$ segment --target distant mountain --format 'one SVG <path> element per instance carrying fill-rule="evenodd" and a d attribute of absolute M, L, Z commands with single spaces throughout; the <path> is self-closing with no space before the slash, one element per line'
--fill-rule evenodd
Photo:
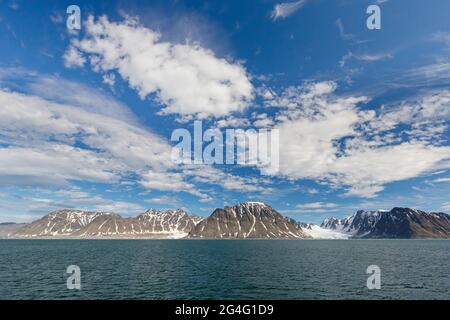
<path fill-rule="evenodd" d="M 103 212 L 96 212 L 77 210 L 65 209 L 52 212 L 42 218 L 22 227 L 14 233 L 15 236 L 34 237 L 59 236 L 88 237 L 113 236 L 136 237 L 154 236 L 163 237 L 185 237 L 201 218 L 194 216 L 190 216 L 181 209 L 161 211 L 152 209 L 134 218 L 125 218 L 115 213 Z"/>
<path fill-rule="evenodd" d="M 450 239 L 450 215 L 443 213 L 429 213 L 415 209 L 405 208 L 394 208 L 390 211 L 381 210 L 377 211 L 367 211 L 359 210 L 356 214 L 343 219 L 330 218 L 323 221 L 320 227 L 349 235 L 355 238 L 396 238 L 400 239 L 423 238 L 437 238 Z"/>
<path fill-rule="evenodd" d="M 88 225 L 99 216 L 111 215 L 111 213 L 86 211 L 69 209 L 64 209 L 52 212 L 51 212 L 45 216 L 25 226 L 17 231 L 15 235 L 26 236 L 59 236 L 70 235 L 80 230 Z"/>
<path fill-rule="evenodd" d="M 6 238 L 15 233 L 15 232 L 27 224 L 22 223 L 4 222 L 5 223 L 0 223 L 0 238 Z"/>
<path fill-rule="evenodd" d="M 310 237 L 291 221 L 283 216 L 271 207 L 263 203 L 257 202 L 244 202 L 231 207 L 226 207 L 223 209 L 217 209 L 207 218 L 198 223 L 189 234 L 189 238 L 235 238 L 239 239 L 250 238 L 295 238 L 300 239 Z"/>
<path fill-rule="evenodd" d="M 270 206 L 259 202 L 244 202 L 231 207 L 216 210 L 207 218 L 189 215 L 183 209 L 175 209 L 162 211 L 151 209 L 135 217 L 126 218 L 112 212 L 99 212 L 67 209 L 55 211 L 29 224 L 21 224 L 7 223 L 0 224 L 0 237 L 87 237 L 162 238 L 209 238 L 242 239 L 248 238 L 329 239 L 366 238 L 430 239 L 435 238 L 450 239 L 450 215 L 443 213 L 428 213 L 423 211 L 407 208 L 395 208 L 390 211 L 358 211 L 353 215 L 342 219 L 330 218 L 324 220 L 320 226 L 299 222 L 283 216 Z"/>

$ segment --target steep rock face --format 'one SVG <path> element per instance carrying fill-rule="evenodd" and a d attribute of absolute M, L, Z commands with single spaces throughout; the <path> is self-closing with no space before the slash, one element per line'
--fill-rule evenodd
<path fill-rule="evenodd" d="M 99 236 L 130 235 L 134 235 L 143 234 L 147 233 L 141 226 L 138 221 L 134 218 L 124 218 L 117 214 L 111 214 L 107 215 L 102 215 L 97 217 L 90 223 L 81 229 L 71 234 L 74 236 Z"/>
<path fill-rule="evenodd" d="M 429 213 L 418 210 L 406 208 L 394 208 L 388 213 L 382 215 L 373 230 L 364 237 L 369 238 L 445 238 L 450 239 L 450 216 L 444 213 Z"/>
<path fill-rule="evenodd" d="M 369 211 L 359 210 L 356 214 L 342 219 L 331 218 L 325 219 L 322 223 L 320 227 L 326 229 L 328 229 L 349 234 L 356 236 L 362 236 L 371 232 L 371 231 L 382 215 L 385 211 L 380 210 L 378 211 Z"/>
<path fill-rule="evenodd" d="M 340 220 L 335 218 L 325 219 L 321 226 L 323 228 L 333 230 L 347 234 L 357 238 L 397 238 L 401 239 L 418 238 L 450 238 L 450 216 L 444 213 L 428 213 L 423 211 L 407 208 L 394 208 L 390 211 L 381 210 L 377 211 L 366 211 L 360 210 L 354 215 Z"/>
<path fill-rule="evenodd" d="M 157 211 L 153 209 L 151 209 L 138 216 L 137 219 L 144 229 L 156 233 L 163 233 L 180 232 L 189 233 L 194 227 L 202 218 L 195 216 L 188 216 L 186 212 L 181 209 L 169 210 L 162 212 Z"/>
<path fill-rule="evenodd" d="M 341 229 L 341 220 L 333 217 L 329 218 L 327 218 L 322 222 L 323 223 L 319 226 L 326 229 L 334 230 Z"/>
<path fill-rule="evenodd" d="M 265 204 L 257 202 L 246 202 L 230 207 L 226 207 L 223 209 L 217 209 L 207 218 L 198 223 L 188 236 L 194 238 L 309 238 L 302 230 L 271 207 Z"/>

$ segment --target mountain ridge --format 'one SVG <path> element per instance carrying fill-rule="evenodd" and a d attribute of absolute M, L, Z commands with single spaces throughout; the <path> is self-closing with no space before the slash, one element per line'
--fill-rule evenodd
<path fill-rule="evenodd" d="M 354 214 L 341 219 L 331 217 L 324 220 L 321 225 L 299 222 L 284 216 L 267 204 L 260 202 L 244 202 L 231 206 L 216 209 L 206 218 L 188 214 L 182 209 L 172 209 L 162 210 L 150 209 L 134 217 L 123 217 L 116 213 L 65 209 L 53 211 L 29 224 L 0 224 L 0 237 L 37 238 L 65 237 L 86 238 L 109 237 L 140 238 L 168 238 L 257 239 L 412 239 L 450 239 L 450 215 L 439 212 L 427 212 L 415 209 L 396 207 L 391 210 L 383 210 L 369 211 L 359 210 Z"/>
<path fill-rule="evenodd" d="M 369 211 L 359 210 L 355 214 L 342 219 L 330 218 L 324 220 L 320 226 L 322 228 L 341 232 L 349 235 L 353 238 L 400 239 L 450 239 L 450 215 L 442 212 L 427 212 L 415 209 L 398 207 L 394 207 L 391 211 L 385 210 Z"/>
<path fill-rule="evenodd" d="M 123 237 L 151 237 L 155 236 L 166 237 L 175 237 L 177 238 L 186 236 L 190 230 L 201 218 L 194 215 L 188 215 L 184 210 L 180 209 L 160 211 L 155 209 L 150 209 L 143 213 L 135 217 L 123 217 L 118 214 L 110 212 L 101 212 L 66 209 L 51 212 L 40 219 L 34 221 L 16 231 L 12 236 L 25 237 L 50 237 L 54 236 L 67 237 L 112 237 L 116 236 Z"/>
<path fill-rule="evenodd" d="M 277 238 L 300 239 L 309 237 L 297 226 L 268 205 L 260 202 L 242 202 L 231 207 L 227 206 L 222 209 L 218 208 L 208 217 L 200 222 L 188 235 L 189 238 L 222 238 L 235 239 L 258 238 Z"/>

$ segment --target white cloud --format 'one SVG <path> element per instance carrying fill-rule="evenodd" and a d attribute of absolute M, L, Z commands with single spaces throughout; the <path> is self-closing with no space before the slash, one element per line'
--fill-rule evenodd
<path fill-rule="evenodd" d="M 342 39 L 347 40 L 353 39 L 355 36 L 355 35 L 350 33 L 346 33 L 344 26 L 344 25 L 341 18 L 340 18 L 336 20 L 336 24 L 338 28 L 340 36 Z"/>
<path fill-rule="evenodd" d="M 108 201 L 104 201 L 105 203 L 97 203 L 94 208 L 95 211 L 110 212 L 118 213 L 125 212 L 126 214 L 127 215 L 134 216 L 137 214 L 141 213 L 146 209 L 140 205 L 133 203 L 122 201 L 114 201 L 110 200 Z M 132 212 L 135 214 L 130 214 Z"/>
<path fill-rule="evenodd" d="M 392 57 L 394 56 L 390 53 L 384 53 L 372 54 L 364 53 L 362 54 L 349 52 L 343 56 L 339 62 L 340 67 L 344 67 L 351 58 L 355 59 L 360 61 L 371 62 L 394 58 Z"/>
<path fill-rule="evenodd" d="M 232 116 L 230 116 L 223 119 L 221 119 L 216 122 L 216 126 L 219 128 L 244 128 L 249 126 L 249 122 L 248 119 L 244 118 L 239 118 Z"/>
<path fill-rule="evenodd" d="M 274 118 L 276 128 L 280 129 L 280 175 L 292 179 L 310 179 L 330 185 L 336 188 L 345 188 L 349 196 L 372 197 L 384 189 L 384 185 L 392 182 L 404 180 L 424 175 L 432 171 L 450 168 L 450 147 L 444 145 L 444 137 L 438 138 L 446 131 L 445 121 L 449 116 L 449 92 L 445 90 L 437 92 L 431 92 L 412 101 L 387 108 L 381 108 L 376 112 L 368 109 L 364 110 L 357 106 L 368 101 L 368 97 L 356 96 L 339 97 L 334 95 L 337 85 L 332 82 L 322 82 L 298 87 L 291 87 L 265 102 L 269 106 L 277 106 L 282 109 Z M 399 125 L 406 125 L 408 129 L 398 130 Z"/>
<path fill-rule="evenodd" d="M 437 183 L 443 183 L 450 182 L 450 178 L 440 178 L 432 180 L 432 182 Z"/>
<path fill-rule="evenodd" d="M 334 203 L 312 202 L 314 203 L 310 203 L 300 204 L 296 205 L 296 208 L 301 209 L 327 209 L 334 208 L 338 207 L 338 205 Z"/>
<path fill-rule="evenodd" d="M 271 17 L 274 21 L 281 18 L 285 18 L 291 15 L 300 9 L 305 5 L 307 1 L 305 0 L 301 0 L 297 1 L 291 2 L 276 4 L 274 7 L 272 12 L 271 13 Z"/>
<path fill-rule="evenodd" d="M 175 197 L 169 196 L 160 196 L 162 197 L 157 197 L 146 199 L 145 202 L 156 204 L 169 205 L 177 205 L 179 204 L 179 200 Z"/>
<path fill-rule="evenodd" d="M 172 165 L 170 158 L 170 145 L 158 136 L 140 128 L 117 119 L 84 110 L 80 108 L 53 103 L 37 97 L 10 92 L 0 91 L 0 142 L 9 145 L 0 150 L 3 154 L 1 158 L 1 172 L 3 176 L 22 175 L 44 181 L 53 180 L 57 182 L 68 182 L 73 179 L 78 180 L 109 182 L 117 181 L 129 172 L 138 172 L 146 168 L 162 171 L 170 170 Z M 88 147 L 75 147 L 79 143 Z"/>
<path fill-rule="evenodd" d="M 406 79 L 413 80 L 415 84 L 419 84 L 417 80 L 424 80 L 428 85 L 431 82 L 442 83 L 443 80 L 450 80 L 450 60 L 440 60 L 433 63 L 413 69 L 406 73 Z"/>
<path fill-rule="evenodd" d="M 26 186 L 31 180 L 35 186 L 37 184 L 44 185 L 62 185 L 67 184 L 69 180 L 74 180 L 96 182 L 116 182 L 119 177 L 112 171 L 118 167 L 114 162 L 97 155 L 93 152 L 64 145 L 42 145 L 37 148 L 9 147 L 5 148 L 0 148 L 0 176 L 2 177 L 0 185 L 7 186 L 17 184 Z"/>
<path fill-rule="evenodd" d="M 160 172 L 149 170 L 141 175 L 140 183 L 147 189 L 153 189 L 165 191 L 170 191 L 177 192 L 184 191 L 200 197 L 205 197 L 193 184 L 186 182 L 183 174 L 178 172 Z"/>
<path fill-rule="evenodd" d="M 82 67 L 86 62 L 86 58 L 82 56 L 82 55 L 79 50 L 73 47 L 71 47 L 64 53 L 63 57 L 65 66 L 68 68 L 78 67 Z"/>
<path fill-rule="evenodd" d="M 450 212 L 450 202 L 446 202 L 442 204 L 440 209 L 448 212 L 449 210 Z"/>
<path fill-rule="evenodd" d="M 151 96 L 159 103 L 165 106 L 161 111 L 162 114 L 194 115 L 200 118 L 205 118 L 211 116 L 224 116 L 232 112 L 244 110 L 253 98 L 253 87 L 243 66 L 239 64 L 230 62 L 215 56 L 213 52 L 194 43 L 190 44 L 175 44 L 161 40 L 161 34 L 138 24 L 135 19 L 129 18 L 120 23 L 111 22 L 104 16 L 95 21 L 91 15 L 87 21 L 85 28 L 86 36 L 81 40 L 74 39 L 66 52 L 65 58 L 67 66 L 83 65 L 83 57 L 81 53 L 86 55 L 94 71 L 104 73 L 116 72 L 129 83 L 129 86 L 137 91 L 142 99 Z"/>
<path fill-rule="evenodd" d="M 184 174 L 188 175 L 193 177 L 193 181 L 202 183 L 219 184 L 225 189 L 230 190 L 248 192 L 256 192 L 269 193 L 273 191 L 270 187 L 265 186 L 269 181 L 263 181 L 263 179 L 239 176 L 233 175 L 229 173 L 224 172 L 212 167 L 199 166 L 195 166 L 195 165 L 190 168 L 184 170 Z"/>
<path fill-rule="evenodd" d="M 271 127 L 274 123 L 272 119 L 266 114 L 268 113 L 263 113 L 261 114 L 255 114 L 255 119 L 256 119 L 253 123 L 254 126 L 258 128 L 267 128 Z"/>
<path fill-rule="evenodd" d="M 29 93 L 46 99 L 58 103 L 79 107 L 87 111 L 103 115 L 124 121 L 128 123 L 137 123 L 138 121 L 135 116 L 126 105 L 118 101 L 111 95 L 89 87 L 76 82 L 69 81 L 60 77 L 54 76 L 49 76 L 37 75 L 33 77 L 28 77 L 25 89 Z"/>
<path fill-rule="evenodd" d="M 448 52 L 450 49 L 450 32 L 438 32 L 433 34 L 428 38 L 432 41 L 441 43 L 445 45 L 444 55 L 436 56 L 434 62 L 418 67 L 412 69 L 405 74 L 404 79 L 400 79 L 402 84 L 407 80 L 414 83 L 415 86 L 423 84 L 429 85 L 434 83 L 439 85 L 448 84 L 450 79 L 450 60 L 448 57 Z"/>
<path fill-rule="evenodd" d="M 115 84 L 115 75 L 112 73 L 108 74 L 104 74 L 102 78 L 104 83 L 109 85 L 112 86 Z"/>
<path fill-rule="evenodd" d="M 450 45 L 450 32 L 436 32 L 438 33 L 434 33 L 431 38 L 432 40 L 443 43 L 447 45 Z"/>
<path fill-rule="evenodd" d="M 335 183 L 347 185 L 351 186 L 347 194 L 351 195 L 367 197 L 372 197 L 378 192 L 383 191 L 383 185 L 390 182 L 405 180 L 423 175 L 433 170 L 443 167 L 448 167 L 449 163 L 445 164 L 444 161 L 450 159 L 450 147 L 437 147 L 418 142 L 405 142 L 398 145 L 382 147 L 376 149 L 370 148 L 353 152 L 349 152 L 346 156 L 338 158 L 331 167 L 332 173 L 336 176 L 329 179 Z"/>
<path fill-rule="evenodd" d="M 76 187 L 70 187 L 66 189 L 53 189 L 33 188 L 19 189 L 10 187 L 2 190 L 9 191 L 0 193 L 0 221 L 29 222 L 40 218 L 44 215 L 51 211 L 67 208 L 75 208 L 84 210 L 105 211 L 118 213 L 125 216 L 135 216 L 146 209 L 138 204 L 125 201 L 118 199 L 113 200 L 106 198 L 101 195 L 82 191 Z"/>
<path fill-rule="evenodd" d="M 196 180 L 226 188 L 236 188 L 236 181 L 246 182 L 244 188 L 250 191 L 263 190 L 255 187 L 259 182 L 240 178 L 206 166 L 197 166 L 195 170 L 190 169 L 184 172 L 184 168 L 174 164 L 171 159 L 172 148 L 168 141 L 146 129 L 140 127 L 124 106 L 108 96 L 91 91 L 82 86 L 57 78 L 43 76 L 38 80 L 33 80 L 25 86 L 26 91 L 47 95 L 58 103 L 32 95 L 23 94 L 0 89 L 0 145 L 4 145 L 0 149 L 0 183 L 7 186 L 12 185 L 26 186 L 43 185 L 51 186 L 70 185 L 72 181 L 84 181 L 110 183 L 117 183 L 131 177 L 147 189 L 175 192 L 186 192 L 199 197 L 201 201 L 209 201 L 210 197 L 204 193 L 193 183 L 187 180 Z M 60 83 L 61 90 L 59 94 L 48 92 L 44 93 L 46 87 L 50 91 L 57 87 L 56 83 Z M 109 117 L 107 108 L 109 103 L 111 108 Z M 215 172 L 205 177 L 205 172 Z M 225 184 L 218 178 L 224 176 Z"/>
<path fill-rule="evenodd" d="M 404 101 L 399 105 L 387 106 L 380 112 L 379 116 L 370 123 L 371 129 L 382 130 L 388 130 L 394 127 L 400 123 L 411 124 L 413 129 L 421 129 L 418 131 L 406 131 L 406 133 L 415 133 L 415 138 L 419 138 L 423 134 L 432 134 L 428 138 L 436 139 L 438 136 L 433 129 L 439 128 L 439 125 L 446 125 L 450 119 L 450 90 L 445 89 L 441 90 L 430 90 L 427 94 L 418 96 L 413 101 Z"/>

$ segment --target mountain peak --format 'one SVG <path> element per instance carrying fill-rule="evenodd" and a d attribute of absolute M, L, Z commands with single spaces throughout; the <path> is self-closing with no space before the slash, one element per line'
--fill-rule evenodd
<path fill-rule="evenodd" d="M 450 238 L 450 216 L 444 213 L 428 213 L 420 210 L 408 208 L 396 207 L 389 211 L 385 210 L 369 211 L 359 210 L 352 216 L 340 220 L 333 218 L 325 219 L 320 227 L 342 232 L 360 238 Z"/>
<path fill-rule="evenodd" d="M 195 227 L 188 236 L 192 238 L 306 238 L 308 237 L 302 230 L 271 207 L 259 202 L 244 202 L 231 207 L 227 206 L 222 209 L 218 208 L 208 217 L 195 226 Z"/>
<path fill-rule="evenodd" d="M 262 206 L 266 206 L 266 204 L 262 202 L 249 201 L 241 203 L 241 205 L 253 205 Z"/>
<path fill-rule="evenodd" d="M 256 207 L 271 207 L 262 202 L 246 201 L 248 202 L 243 202 L 236 204 L 233 206 L 226 206 L 226 208 L 236 208 L 243 207 L 247 208 Z"/>
<path fill-rule="evenodd" d="M 134 218 L 124 218 L 115 213 L 87 211 L 72 209 L 62 209 L 50 213 L 42 218 L 37 220 L 17 231 L 16 235 L 29 237 L 58 236 L 92 237 L 103 236 L 151 236 L 157 234 L 164 235 L 168 237 L 181 237 L 186 236 L 191 229 L 202 219 L 198 217 L 189 217 L 185 211 L 181 209 L 175 209 L 160 211 L 154 209 L 150 209 Z"/>

